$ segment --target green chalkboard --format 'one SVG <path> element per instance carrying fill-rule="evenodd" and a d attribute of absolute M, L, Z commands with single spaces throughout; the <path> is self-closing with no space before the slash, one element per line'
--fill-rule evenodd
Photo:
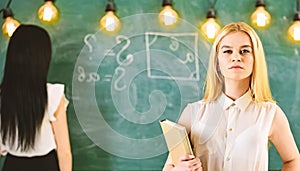
<path fill-rule="evenodd" d="M 209 5 L 206 0 L 192 0 L 188 1 L 174 0 L 174 7 L 178 12 L 181 18 L 177 26 L 169 29 L 162 27 L 156 18 L 161 8 L 161 0 L 114 0 L 117 7 L 117 15 L 121 18 L 122 28 L 118 33 L 112 35 L 106 34 L 100 30 L 98 23 L 105 10 L 106 0 L 92 0 L 88 1 L 74 0 L 57 0 L 56 4 L 60 11 L 60 20 L 55 25 L 44 25 L 37 19 L 37 11 L 42 2 L 38 3 L 33 0 L 13 0 L 11 7 L 17 19 L 23 23 L 39 25 L 47 29 L 51 36 L 53 47 L 53 57 L 48 78 L 49 82 L 58 82 L 66 84 L 66 94 L 70 101 L 68 109 L 68 119 L 73 157 L 73 168 L 78 171 L 97 170 L 161 170 L 167 155 L 167 150 L 158 121 L 165 118 L 176 121 L 186 104 L 201 99 L 211 43 L 204 39 L 199 30 L 199 24 L 205 20 Z M 300 44 L 294 44 L 287 39 L 286 30 L 291 23 L 295 5 L 293 0 L 281 2 L 265 0 L 268 9 L 272 16 L 272 22 L 269 28 L 257 31 L 263 42 L 269 69 L 269 78 L 274 98 L 286 113 L 297 143 L 300 148 L 300 90 Z M 215 8 L 219 22 L 223 25 L 235 21 L 243 21 L 250 23 L 249 17 L 255 8 L 255 0 L 240 1 L 236 0 L 217 2 Z M 0 80 L 2 77 L 8 40 L 0 34 Z M 280 159 L 273 146 L 270 148 L 270 169 L 279 169 L 281 165 Z M 6 2 L 0 1 L 0 7 L 6 6 Z"/>
<path fill-rule="evenodd" d="M 82 49 L 77 59 L 74 70 L 72 84 L 72 98 L 76 115 L 83 130 L 93 143 L 109 153 L 129 160 L 138 159 L 145 160 L 144 164 L 136 169 L 143 169 L 147 164 L 151 168 L 159 169 L 161 166 L 155 168 L 156 163 L 164 161 L 167 150 L 158 121 L 165 118 L 176 120 L 187 102 L 199 100 L 201 93 L 202 87 L 206 70 L 205 67 L 207 52 L 210 46 L 206 41 L 201 40 L 197 28 L 182 19 L 178 26 L 172 29 L 166 29 L 159 25 L 156 14 L 144 13 L 122 18 L 123 29 L 117 35 L 108 35 L 100 31 L 93 34 L 87 34 L 84 38 L 85 45 Z M 139 27 L 133 26 L 132 21 L 140 23 Z M 136 165 L 127 165 L 128 168 L 135 169 Z M 203 58 L 198 57 L 200 51 Z"/>

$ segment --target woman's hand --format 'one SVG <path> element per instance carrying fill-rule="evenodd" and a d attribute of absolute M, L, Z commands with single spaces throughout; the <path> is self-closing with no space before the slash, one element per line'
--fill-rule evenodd
<path fill-rule="evenodd" d="M 195 156 L 191 155 L 184 155 L 180 157 L 178 162 L 176 166 L 171 170 L 174 171 L 202 171 L 202 166 L 201 162 L 199 158 L 195 158 Z"/>

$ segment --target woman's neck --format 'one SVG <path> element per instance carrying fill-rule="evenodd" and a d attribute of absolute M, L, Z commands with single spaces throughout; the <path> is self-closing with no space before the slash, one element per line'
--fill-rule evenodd
<path fill-rule="evenodd" d="M 244 80 L 238 80 L 240 81 L 232 80 L 225 80 L 225 92 L 224 92 L 227 96 L 233 100 L 235 100 L 242 96 L 243 95 L 248 91 L 249 87 L 250 79 L 246 79 Z"/>

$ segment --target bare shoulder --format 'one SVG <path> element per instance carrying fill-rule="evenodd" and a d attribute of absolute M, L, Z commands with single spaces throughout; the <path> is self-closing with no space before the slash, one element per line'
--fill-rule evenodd
<path fill-rule="evenodd" d="M 287 118 L 285 114 L 281 108 L 277 105 L 276 104 L 276 108 L 273 121 L 271 127 L 270 134 L 269 132 L 269 137 L 270 139 L 274 138 L 274 135 L 282 128 L 288 128 L 289 130 L 289 123 Z"/>

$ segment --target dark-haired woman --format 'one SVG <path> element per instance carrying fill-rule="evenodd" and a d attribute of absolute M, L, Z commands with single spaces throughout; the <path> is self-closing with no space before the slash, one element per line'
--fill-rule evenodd
<path fill-rule="evenodd" d="M 72 159 L 66 114 L 66 109 L 68 102 L 64 95 L 64 85 L 60 84 L 51 84 L 47 83 L 47 76 L 51 58 L 51 41 L 49 35 L 43 28 L 32 25 L 21 25 L 16 30 L 10 39 L 7 52 L 3 78 L 0 89 L 0 125 L 1 151 L 3 155 L 7 155 L 3 167 L 3 171 L 16 171 L 20 170 L 41 171 L 54 171 L 58 170 L 65 171 L 72 171 Z"/>

